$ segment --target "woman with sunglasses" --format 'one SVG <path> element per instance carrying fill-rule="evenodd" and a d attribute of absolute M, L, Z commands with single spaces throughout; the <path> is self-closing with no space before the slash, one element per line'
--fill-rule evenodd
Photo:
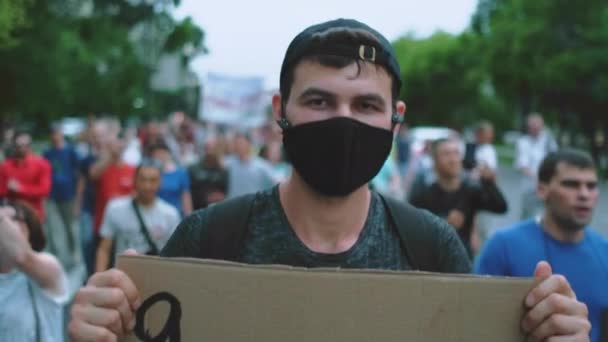
<path fill-rule="evenodd" d="M 49 254 L 41 252 L 45 244 L 45 240 L 41 223 L 34 211 L 24 203 L 0 200 L 0 304 L 0 341 L 37 341 L 63 341 L 63 307 L 68 299 L 66 276 L 61 266 L 55 257 Z"/>

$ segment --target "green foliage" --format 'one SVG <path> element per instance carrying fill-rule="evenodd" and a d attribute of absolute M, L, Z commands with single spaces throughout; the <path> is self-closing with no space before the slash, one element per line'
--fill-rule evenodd
<path fill-rule="evenodd" d="M 189 20 L 179 23 L 175 22 L 167 11 L 158 11 L 159 5 L 174 6 L 178 1 L 157 0 L 154 5 L 150 1 L 118 0 L 93 0 L 93 12 L 83 16 L 63 11 L 67 6 L 53 6 L 62 1 L 34 0 L 31 7 L 24 13 L 29 25 L 14 32 L 17 43 L 0 51 L 0 115 L 33 121 L 43 128 L 51 120 L 68 115 L 85 115 L 89 113 L 108 113 L 124 117 L 135 114 L 157 112 L 164 109 L 161 102 L 152 100 L 156 94 L 149 88 L 151 72 L 148 60 L 142 60 L 142 43 L 132 33 L 137 25 L 146 22 L 163 22 L 166 33 L 159 32 L 155 40 L 162 42 L 153 54 L 161 55 L 167 36 L 178 36 L 171 43 L 173 48 L 178 50 L 189 44 L 200 51 L 204 51 L 204 32 Z M 138 102 L 144 106 L 134 106 Z"/>
<path fill-rule="evenodd" d="M 27 23 L 25 14 L 28 6 L 32 2 L 29 0 L 0 0 L 0 48 L 16 43 L 13 36 L 14 30 L 24 26 Z"/>
<path fill-rule="evenodd" d="M 578 2 L 563 0 L 481 0 L 473 20 L 473 27 L 480 37 L 487 59 L 488 71 L 499 94 L 508 100 L 518 104 L 520 113 L 525 114 L 531 110 L 552 113 L 560 121 L 569 113 L 582 118 L 582 126 L 599 123 L 606 115 L 598 115 L 607 111 L 608 93 L 605 89 L 608 65 L 608 4 L 603 0 L 593 0 Z"/>
<path fill-rule="evenodd" d="M 502 111 L 502 105 L 493 93 L 492 86 L 483 67 L 483 58 L 479 52 L 478 42 L 473 35 L 466 33 L 459 36 L 439 32 L 426 39 L 417 39 L 411 36 L 404 37 L 394 42 L 394 48 L 401 65 L 403 87 L 401 96 L 406 102 L 409 109 L 407 115 L 408 121 L 413 124 L 436 125 L 440 124 L 459 129 L 478 120 L 482 117 L 486 118 L 495 117 Z"/>
<path fill-rule="evenodd" d="M 408 103 L 408 120 L 415 124 L 446 125 L 457 129 L 479 119 L 491 119 L 501 130 L 521 127 L 523 116 L 532 111 L 540 111 L 562 133 L 582 133 L 591 139 L 600 129 L 608 133 L 608 35 L 608 3 L 604 0 L 573 1 L 565 0 L 479 0 L 476 13 L 472 17 L 470 29 L 457 36 L 439 32 L 427 38 L 417 39 L 410 35 L 396 40 L 394 46 L 402 67 L 404 86 L 401 96 Z"/>

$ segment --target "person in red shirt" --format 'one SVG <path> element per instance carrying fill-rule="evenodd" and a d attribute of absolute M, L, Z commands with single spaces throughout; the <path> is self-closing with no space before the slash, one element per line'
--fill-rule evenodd
<path fill-rule="evenodd" d="M 31 150 L 31 137 L 28 133 L 20 132 L 13 137 L 14 150 L 14 154 L 5 160 L 0 166 L 0 197 L 6 197 L 11 200 L 20 200 L 32 206 L 41 220 L 44 221 L 44 200 L 48 197 L 51 187 L 51 166 L 45 159 L 32 153 Z"/>
<path fill-rule="evenodd" d="M 97 186 L 95 202 L 94 225 L 95 236 L 98 234 L 105 209 L 108 202 L 116 197 L 130 195 L 133 190 L 133 183 L 135 171 L 134 167 L 124 163 L 122 160 L 122 154 L 126 144 L 119 138 L 109 138 L 111 139 L 104 145 L 104 149 L 101 151 L 99 160 L 90 168 L 89 173 L 92 179 L 97 180 Z"/>

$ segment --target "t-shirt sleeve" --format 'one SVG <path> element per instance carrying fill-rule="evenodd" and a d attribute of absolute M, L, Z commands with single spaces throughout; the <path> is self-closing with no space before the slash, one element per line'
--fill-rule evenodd
<path fill-rule="evenodd" d="M 501 233 L 497 231 L 486 243 L 475 263 L 474 271 L 476 274 L 487 275 L 506 276 L 510 275 L 506 258 L 505 248 Z"/>
<path fill-rule="evenodd" d="M 172 206 L 168 209 L 170 209 L 168 213 L 168 222 L 170 229 L 171 232 L 173 233 L 178 225 L 180 224 L 180 215 L 178 211 Z"/>
<path fill-rule="evenodd" d="M 57 305 L 62 306 L 68 303 L 70 298 L 69 287 L 69 283 L 66 272 L 61 267 L 61 271 L 59 275 L 60 279 L 59 278 L 60 286 L 61 290 L 57 293 L 41 288 L 36 282 L 32 281 L 32 283 L 38 290 L 45 300 L 47 300 Z M 50 254 L 44 253 L 46 254 L 50 256 Z"/>
<path fill-rule="evenodd" d="M 200 248 L 201 244 L 201 237 L 204 233 L 207 218 L 205 209 L 196 211 L 180 222 L 167 243 L 161 251 L 160 255 L 164 257 L 199 257 L 201 254 Z"/>
<path fill-rule="evenodd" d="M 115 225 L 113 221 L 113 217 L 112 210 L 114 206 L 110 202 L 106 207 L 104 212 L 103 219 L 101 225 L 100 231 L 100 235 L 102 238 L 113 239 L 116 233 L 116 229 Z"/>

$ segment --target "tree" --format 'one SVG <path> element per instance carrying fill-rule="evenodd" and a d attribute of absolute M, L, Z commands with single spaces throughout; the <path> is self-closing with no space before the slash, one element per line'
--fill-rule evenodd
<path fill-rule="evenodd" d="M 521 115 L 526 115 L 532 110 L 538 110 L 556 119 L 560 127 L 566 130 L 580 128 L 591 141 L 597 126 L 608 130 L 608 118 L 605 114 L 608 109 L 607 75 L 608 66 L 608 4 L 602 0 L 575 2 L 564 0 L 481 0 L 472 21 L 473 30 L 480 36 L 488 68 L 493 83 L 499 94 L 507 101 L 518 104 Z M 599 154 L 595 145 L 591 144 L 595 155 Z"/>
<path fill-rule="evenodd" d="M 410 35 L 397 40 L 393 45 L 401 67 L 403 84 L 401 96 L 408 105 L 407 121 L 414 124 L 436 125 L 440 124 L 460 130 L 481 118 L 494 119 L 500 127 L 506 124 L 500 117 L 503 105 L 494 95 L 487 75 L 484 69 L 476 37 L 468 32 L 456 36 L 439 32 L 426 39 L 417 39 Z"/>
<path fill-rule="evenodd" d="M 43 128 L 52 120 L 65 115 L 96 113 L 108 113 L 124 117 L 137 113 L 153 112 L 161 110 L 153 101 L 142 101 L 152 96 L 149 86 L 152 68 L 141 49 L 141 43 L 133 33 L 137 25 L 146 22 L 162 23 L 163 31 L 157 36 L 154 54 L 159 55 L 168 50 L 182 50 L 186 46 L 191 46 L 190 57 L 196 53 L 205 51 L 203 31 L 188 19 L 177 23 L 168 12 L 180 1 L 155 0 L 89 0 L 90 6 L 81 6 L 87 1 L 67 0 L 34 0 L 25 13 L 29 24 L 14 33 L 16 43 L 0 52 L 0 112 L 4 116 L 13 116 L 37 122 Z M 91 11 L 82 11 L 88 7 Z M 145 103 L 141 107 L 138 102 Z"/>
<path fill-rule="evenodd" d="M 0 0 L 0 47 L 4 47 L 15 43 L 13 35 L 15 30 L 22 27 L 27 24 L 26 15 L 26 10 L 31 1 L 29 0 Z"/>

